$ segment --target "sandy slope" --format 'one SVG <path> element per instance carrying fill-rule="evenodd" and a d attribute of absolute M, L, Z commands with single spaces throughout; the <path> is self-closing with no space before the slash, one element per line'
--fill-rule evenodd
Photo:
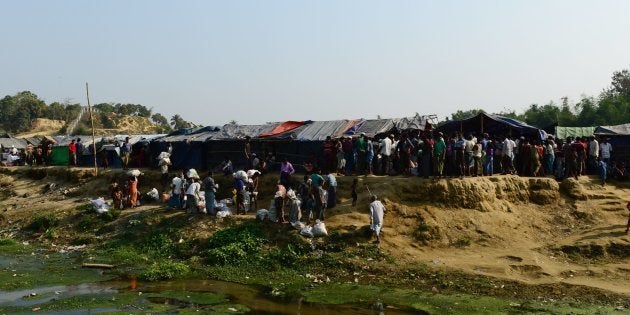
<path fill-rule="evenodd" d="M 509 176 L 496 176 L 489 178 L 470 178 L 433 181 L 415 178 L 393 177 L 360 177 L 359 206 L 351 207 L 348 197 L 351 177 L 340 177 L 338 195 L 341 203 L 335 208 L 329 210 L 326 222 L 329 231 L 355 230 L 369 223 L 367 187 L 385 201 L 387 209 L 382 247 L 402 262 L 421 262 L 438 268 L 519 281 L 530 284 L 565 283 L 593 287 L 623 294 L 630 294 L 630 237 L 623 233 L 628 214 L 624 204 L 630 199 L 630 190 L 625 186 L 610 185 L 603 187 L 593 178 L 581 177 L 579 181 L 569 180 L 559 184 L 552 179 Z M 68 172 L 63 168 L 48 170 L 49 175 L 0 170 L 0 189 L 12 191 L 13 198 L 0 198 L 0 237 L 15 235 L 39 212 L 70 213 L 89 196 L 106 195 L 106 184 L 111 176 L 120 175 L 120 171 L 107 171 L 97 179 L 90 179 L 90 170 L 75 170 Z M 263 176 L 260 206 L 267 205 L 276 176 Z M 199 226 L 217 225 L 209 218 L 195 223 L 190 232 L 204 231 L 196 237 L 208 237 L 208 229 Z M 150 172 L 142 182 L 144 189 L 156 182 L 159 175 Z M 46 193 L 48 183 L 56 183 L 54 191 Z M 144 206 L 132 212 L 146 211 L 156 208 Z M 620 250 L 613 252 L 610 248 L 611 244 Z M 132 211 L 125 211 L 122 216 L 129 215 Z"/>

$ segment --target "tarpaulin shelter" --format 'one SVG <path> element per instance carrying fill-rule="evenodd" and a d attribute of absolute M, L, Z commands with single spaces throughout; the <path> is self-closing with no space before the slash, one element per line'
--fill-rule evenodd
<path fill-rule="evenodd" d="M 248 136 L 251 138 L 257 137 L 261 134 L 269 133 L 273 131 L 277 126 L 281 124 L 280 122 L 273 122 L 260 125 L 249 125 L 227 124 L 222 127 L 220 131 L 220 135 L 214 138 L 217 139 L 221 139 L 225 140 L 230 139 L 242 139 Z"/>
<path fill-rule="evenodd" d="M 448 121 L 437 127 L 436 131 L 442 132 L 446 134 L 452 134 L 456 132 L 467 134 L 471 133 L 476 134 L 488 133 L 492 135 L 500 135 L 523 136 L 532 137 L 538 139 L 542 139 L 546 138 L 546 132 L 538 128 L 529 125 L 524 122 L 511 118 L 485 113 L 480 113 L 474 116 L 460 120 Z"/>
<path fill-rule="evenodd" d="M 594 135 L 608 138 L 612 146 L 613 150 L 612 156 L 614 160 L 626 160 L 630 158 L 630 123 L 626 124 L 610 126 L 599 126 L 595 128 Z"/>
<path fill-rule="evenodd" d="M 277 135 L 288 132 L 304 125 L 306 123 L 303 121 L 287 121 L 278 125 L 271 130 L 271 131 L 259 134 L 258 137 L 262 138 L 269 137 Z"/>
<path fill-rule="evenodd" d="M 167 151 L 169 142 L 172 146 L 172 150 L 171 161 L 173 169 L 187 169 L 191 168 L 200 169 L 207 169 L 207 163 L 205 159 L 206 151 L 205 142 L 216 137 L 221 137 L 221 129 L 217 127 L 210 126 L 206 127 L 176 131 L 165 136 L 157 138 L 149 144 L 150 158 L 150 164 L 156 167 L 158 162 L 157 157 L 161 152 Z"/>
<path fill-rule="evenodd" d="M 600 136 L 630 136 L 630 123 L 626 124 L 625 124 L 610 126 L 600 126 L 596 127 L 593 133 L 594 134 Z"/>
<path fill-rule="evenodd" d="M 350 128 L 356 125 L 360 120 L 333 120 L 331 121 L 313 121 L 303 127 L 296 135 L 295 139 L 299 141 L 324 141 L 329 136 L 336 138 L 341 136 Z"/>
<path fill-rule="evenodd" d="M 23 139 L 15 138 L 8 134 L 2 134 L 4 135 L 0 135 L 0 147 L 3 149 L 12 148 L 13 146 L 18 150 L 27 148 L 27 141 Z"/>
<path fill-rule="evenodd" d="M 555 134 L 556 138 L 561 139 L 565 139 L 568 137 L 588 137 L 593 135 L 596 127 L 573 127 L 559 126 L 555 126 Z"/>
<path fill-rule="evenodd" d="M 427 130 L 427 126 L 430 125 L 429 122 L 428 116 L 415 115 L 417 116 L 399 118 L 381 119 L 363 120 L 357 123 L 355 127 L 349 129 L 344 133 L 347 135 L 356 135 L 364 133 L 369 137 L 378 137 L 393 133 L 398 133 L 402 131 L 415 130 Z"/>

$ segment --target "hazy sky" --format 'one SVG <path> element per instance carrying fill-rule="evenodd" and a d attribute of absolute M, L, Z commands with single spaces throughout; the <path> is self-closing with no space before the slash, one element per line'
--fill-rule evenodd
<path fill-rule="evenodd" d="M 596 95 L 609 84 L 613 71 L 630 68 L 630 1 L 560 0 L 520 1 L 365 1 L 236 0 L 214 1 L 12 1 L 4 0 L 0 22 L 0 97 L 29 89 L 47 102 L 70 100 L 85 104 L 85 82 L 89 82 L 92 103 L 114 102 L 143 104 L 168 116 L 178 113 L 188 120 L 207 125 L 221 125 L 232 120 L 247 124 L 287 120 L 315 120 L 411 116 L 416 112 L 444 117 L 460 109 L 482 108 L 492 113 L 512 108 L 520 112 L 534 102 L 542 104 L 566 96 L 574 103 L 582 95 Z"/>

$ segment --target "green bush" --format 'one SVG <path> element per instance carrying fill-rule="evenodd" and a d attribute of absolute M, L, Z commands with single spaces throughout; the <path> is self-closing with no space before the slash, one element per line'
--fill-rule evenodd
<path fill-rule="evenodd" d="M 239 264 L 261 260 L 262 246 L 266 241 L 262 236 L 262 229 L 256 224 L 243 224 L 236 227 L 226 229 L 219 231 L 212 236 L 208 243 L 209 249 L 206 253 L 209 263 L 218 265 L 235 264 Z"/>
<path fill-rule="evenodd" d="M 149 255 L 156 257 L 168 257 L 174 254 L 175 247 L 175 243 L 170 237 L 168 231 L 159 231 L 161 232 L 152 233 L 147 239 L 142 246 L 142 250 Z"/>
<path fill-rule="evenodd" d="M 178 262 L 168 261 L 161 261 L 153 264 L 143 273 L 139 276 L 142 280 L 151 281 L 167 280 L 176 278 L 184 276 L 190 272 L 189 268 L 186 264 Z"/>
<path fill-rule="evenodd" d="M 0 246 L 12 246 L 17 245 L 17 242 L 15 240 L 11 239 L 0 238 Z"/>
<path fill-rule="evenodd" d="M 55 217 L 55 215 L 51 213 L 41 215 L 35 218 L 27 227 L 28 230 L 35 231 L 44 231 L 56 226 L 59 224 L 59 219 Z"/>

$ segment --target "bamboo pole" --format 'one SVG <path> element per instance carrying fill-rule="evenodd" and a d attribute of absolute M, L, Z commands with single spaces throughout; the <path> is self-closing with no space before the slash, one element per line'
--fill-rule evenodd
<path fill-rule="evenodd" d="M 96 152 L 95 131 L 94 127 L 93 114 L 89 96 L 89 87 L 87 81 L 86 83 L 86 92 L 88 107 L 90 117 L 92 132 L 92 151 L 94 158 L 94 176 L 98 176 L 97 157 Z"/>

